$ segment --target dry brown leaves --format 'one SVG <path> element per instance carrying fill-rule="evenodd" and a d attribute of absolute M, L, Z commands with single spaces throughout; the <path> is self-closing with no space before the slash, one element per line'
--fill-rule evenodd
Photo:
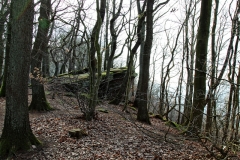
<path fill-rule="evenodd" d="M 133 120 L 135 116 L 133 112 L 131 115 L 121 112 L 121 107 L 111 106 L 107 104 L 103 104 L 99 107 L 109 110 L 109 113 L 105 113 L 99 112 L 97 120 L 90 121 L 86 121 L 78 117 L 81 115 L 80 110 L 76 108 L 69 98 L 68 104 L 60 99 L 53 100 L 49 99 L 50 103 L 56 110 L 50 112 L 40 113 L 34 112 L 30 113 L 31 126 L 34 133 L 43 143 L 42 147 L 33 146 L 32 150 L 26 153 L 17 153 L 14 159 L 35 160 L 68 160 L 107 159 L 126 159 L 133 160 L 150 159 L 148 160 L 159 159 L 213 159 L 205 149 L 197 142 L 185 140 L 179 134 L 177 130 L 171 128 L 166 136 L 169 142 L 164 141 L 164 137 L 169 128 L 160 120 L 152 118 L 151 120 L 152 124 L 151 126 L 137 122 Z M 70 138 L 68 131 L 74 128 L 80 128 L 88 130 L 88 136 L 78 139 Z M 125 118 L 119 114 L 127 115 Z"/>

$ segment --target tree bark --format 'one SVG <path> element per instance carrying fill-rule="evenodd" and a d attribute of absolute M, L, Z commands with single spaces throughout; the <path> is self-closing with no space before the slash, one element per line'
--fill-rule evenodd
<path fill-rule="evenodd" d="M 45 54 L 46 55 L 43 55 L 42 69 L 43 77 L 46 78 L 44 77 L 49 77 L 50 75 L 50 59 L 48 51 L 46 49 Z"/>
<path fill-rule="evenodd" d="M 3 37 L 5 32 L 5 24 L 7 20 L 7 16 L 9 15 L 8 0 L 2 0 L 1 4 L 0 15 L 0 76 L 2 76 L 3 67 L 4 55 L 4 47 L 5 49 L 4 45 L 5 41 Z M 0 80 L 2 80 L 1 78 Z"/>
<path fill-rule="evenodd" d="M 89 110 L 84 113 L 87 120 L 93 120 L 91 119 L 95 118 L 95 110 L 97 103 L 98 95 L 98 91 L 101 79 L 101 68 L 102 58 L 101 56 L 99 42 L 98 44 L 100 30 L 103 22 L 104 20 L 106 5 L 106 0 L 101 0 L 100 7 L 99 9 L 99 2 L 98 0 L 96 1 L 97 3 L 97 17 L 98 17 L 92 32 L 91 37 L 91 45 L 89 58 L 90 64 L 89 62 L 90 76 L 90 96 L 88 109 Z M 95 54 L 97 51 L 97 59 L 95 58 Z M 97 72 L 97 79 L 96 76 L 96 70 Z"/>
<path fill-rule="evenodd" d="M 233 102 L 234 98 L 236 87 L 234 83 L 235 81 L 236 69 L 236 65 L 238 50 L 239 37 L 238 28 L 239 26 L 237 24 L 237 28 L 236 30 L 237 34 L 236 34 L 237 36 L 235 44 L 234 49 L 232 64 L 229 61 L 229 71 L 228 78 L 231 85 L 230 88 L 229 97 L 227 107 L 227 111 L 225 119 L 225 123 L 223 133 L 223 142 L 227 140 L 228 135 L 229 131 L 230 120 L 231 112 L 234 114 L 234 107 L 232 110 L 232 106 L 233 108 L 235 102 L 234 101 Z M 235 115 L 233 115 L 234 117 L 232 118 L 235 118 Z M 233 127 L 233 129 L 232 132 L 234 129 Z M 234 125 L 234 122 L 233 123 Z"/>
<path fill-rule="evenodd" d="M 140 91 L 138 106 L 137 119 L 138 120 L 142 122 L 147 122 L 145 123 L 151 124 L 149 117 L 147 106 L 148 102 L 148 88 L 149 76 L 150 58 L 152 46 L 153 36 L 153 10 L 154 0 L 148 0 L 147 3 L 146 17 L 147 21 L 146 26 L 146 39 L 144 47 L 144 51 L 142 65 L 144 76 L 142 76 L 142 78 L 139 91 Z"/>
<path fill-rule="evenodd" d="M 237 84 L 234 97 L 234 107 L 235 111 L 233 112 L 236 112 L 232 114 L 236 116 L 233 117 L 234 120 L 232 122 L 232 129 L 234 128 L 234 124 L 236 126 L 235 130 L 235 134 L 231 136 L 234 138 L 232 139 L 236 141 L 238 140 L 239 126 L 239 94 L 240 78 L 240 66 L 239 64 L 237 79 Z"/>
<path fill-rule="evenodd" d="M 2 76 L 3 65 L 4 53 L 4 38 L 3 40 L 4 28 L 5 20 L 2 18 L 0 18 L 0 76 Z"/>
<path fill-rule="evenodd" d="M 32 110 L 45 111 L 51 110 L 51 108 L 46 98 L 42 79 L 41 68 L 41 64 L 43 57 L 43 56 L 47 50 L 48 40 L 48 33 L 50 25 L 50 19 L 49 19 L 51 7 L 51 0 L 41 0 L 40 12 L 38 30 L 36 39 L 33 48 L 31 58 L 31 72 L 33 77 L 31 78 L 32 90 L 32 100 L 28 110 Z"/>
<path fill-rule="evenodd" d="M 34 8 L 33 4 L 33 0 L 15 0 L 11 2 L 11 6 L 12 6 L 10 19 L 12 28 L 11 33 L 12 38 L 11 42 L 9 68 L 9 72 L 7 73 L 6 104 L 6 111 L 3 130 L 2 135 L 0 141 L 0 151 L 1 159 L 5 156 L 10 156 L 15 152 L 19 150 L 26 150 L 30 149 L 32 145 L 36 145 L 40 143 L 33 134 L 30 126 L 28 110 L 28 83 L 30 56 L 32 43 L 33 21 Z"/>
<path fill-rule="evenodd" d="M 212 28 L 212 39 L 211 50 L 212 54 L 211 61 L 211 86 L 209 87 L 213 86 L 215 82 L 216 70 L 216 60 L 215 39 L 215 35 L 217 23 L 218 8 L 219 4 L 219 0 L 215 0 L 215 5 L 214 16 Z M 208 101 L 207 110 L 206 128 L 205 130 L 207 133 L 211 133 L 212 131 L 212 120 L 213 110 L 213 106 L 215 103 L 214 96 L 215 98 L 215 96 L 212 89 L 210 88 L 210 100 Z"/>
<path fill-rule="evenodd" d="M 105 36 L 105 49 L 104 64 L 104 70 L 108 69 L 107 68 L 107 66 L 109 55 L 109 44 L 108 39 L 109 29 L 108 31 L 109 25 L 109 0 L 107 0 L 106 3 L 106 21 Z"/>
<path fill-rule="evenodd" d="M 210 24 L 211 14 L 212 4 L 212 0 L 202 0 L 201 4 L 201 8 L 199 24 L 198 32 L 197 37 L 196 54 L 195 67 L 194 88 L 194 92 L 193 105 L 192 116 L 191 118 L 192 124 L 190 128 L 189 126 L 189 130 L 194 132 L 195 133 L 201 130 L 202 124 L 203 115 L 205 104 L 206 84 L 206 72 L 207 58 L 208 50 L 207 52 L 208 45 L 208 41 Z"/>
<path fill-rule="evenodd" d="M 141 85 L 144 73 L 143 72 L 143 57 L 144 53 L 145 37 L 146 27 L 145 23 L 147 22 L 143 21 L 142 28 L 140 32 L 141 32 L 141 44 L 140 48 L 139 63 L 139 75 L 137 89 L 134 102 L 134 107 L 138 108 L 138 102 L 140 94 L 141 94 L 139 90 Z M 143 9 L 140 8 L 140 1 L 138 0 L 137 3 L 138 10 L 138 14 L 141 15 L 143 13 Z"/>
<path fill-rule="evenodd" d="M 10 47 L 11 39 L 11 26 L 10 22 L 8 22 L 7 27 L 7 39 L 6 43 L 5 56 L 5 63 L 4 68 L 3 79 L 0 92 L 0 97 L 5 97 L 6 95 L 6 85 L 7 77 L 9 62 Z"/>

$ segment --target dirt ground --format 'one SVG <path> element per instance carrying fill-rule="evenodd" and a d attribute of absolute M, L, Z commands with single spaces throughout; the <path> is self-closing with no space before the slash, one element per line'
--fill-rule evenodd
<path fill-rule="evenodd" d="M 165 122 L 155 118 L 151 118 L 152 125 L 143 124 L 136 121 L 136 111 L 129 108 L 130 113 L 122 112 L 122 105 L 116 106 L 110 105 L 106 102 L 101 102 L 97 108 L 97 120 L 87 121 L 83 119 L 79 108 L 74 97 L 63 96 L 64 94 L 58 95 L 55 99 L 51 99 L 51 91 L 46 91 L 47 98 L 54 110 L 49 112 L 30 112 L 30 121 L 32 129 L 37 138 L 42 142 L 42 146 L 32 146 L 31 150 L 27 152 L 18 152 L 10 159 L 21 160 L 78 160 L 117 159 L 121 160 L 125 159 L 134 160 L 140 160 L 181 159 L 214 159 L 199 142 L 189 140 L 185 137 L 181 135 L 179 131 L 174 128 L 167 126 Z M 83 129 L 87 132 L 87 136 L 78 139 L 70 137 L 68 131 L 77 128 Z M 0 131 L 2 131 L 4 116 L 5 98 L 0 98 Z M 31 92 L 29 92 L 29 104 L 31 100 Z M 236 159 L 240 158 L 236 156 L 230 159 Z M 101 110 L 107 111 L 107 113 L 102 112 Z"/>

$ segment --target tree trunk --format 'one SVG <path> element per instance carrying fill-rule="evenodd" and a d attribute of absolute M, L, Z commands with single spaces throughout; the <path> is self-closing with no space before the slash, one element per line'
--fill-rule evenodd
<path fill-rule="evenodd" d="M 0 76 L 2 76 L 3 65 L 4 53 L 4 38 L 3 40 L 4 29 L 5 19 L 1 18 L 0 19 Z"/>
<path fill-rule="evenodd" d="M 223 135 L 223 142 L 227 140 L 229 128 L 230 122 L 230 118 L 232 110 L 232 107 L 234 104 L 233 100 L 235 93 L 236 88 L 234 82 L 235 82 L 235 78 L 236 72 L 235 74 L 236 66 L 236 65 L 238 50 L 239 37 L 238 28 L 240 26 L 236 25 L 238 26 L 236 30 L 237 34 L 236 34 L 237 36 L 234 49 L 233 59 L 232 66 L 230 62 L 229 63 L 229 71 L 228 78 L 231 85 L 230 88 L 229 97 L 227 107 L 227 111 L 225 119 L 225 123 Z M 235 118 L 235 114 L 234 117 L 232 118 Z"/>
<path fill-rule="evenodd" d="M 41 0 L 40 12 L 38 30 L 35 42 L 33 47 L 31 61 L 31 70 L 32 76 L 31 80 L 32 88 L 32 100 L 28 110 L 30 110 L 47 111 L 52 109 L 47 101 L 45 94 L 42 79 L 41 68 L 41 64 L 43 57 L 46 53 L 43 53 L 47 51 L 48 38 L 47 37 L 50 25 L 50 21 L 49 19 L 51 7 L 51 0 Z"/>
<path fill-rule="evenodd" d="M 207 50 L 208 46 L 208 42 L 210 23 L 211 16 L 212 0 L 202 0 L 201 5 L 201 9 L 197 39 L 196 52 L 195 67 L 194 88 L 193 110 L 192 115 L 191 122 L 192 120 L 192 126 L 188 128 L 195 133 L 197 133 L 200 129 L 201 131 L 203 115 L 205 104 L 206 84 L 206 75 L 207 55 L 208 51 Z"/>
<path fill-rule="evenodd" d="M 54 53 L 56 52 L 52 49 L 51 48 L 50 53 L 52 60 L 53 64 L 54 62 L 55 67 L 54 76 L 58 76 L 59 72 L 59 63 L 57 59 L 57 57 L 56 59 L 54 55 L 56 55 Z"/>
<path fill-rule="evenodd" d="M 31 49 L 32 43 L 33 21 L 33 16 L 34 12 L 33 1 L 25 0 L 15 0 L 11 2 L 12 9 L 10 18 L 12 28 L 11 35 L 12 37 L 11 42 L 9 67 L 9 71 L 7 74 L 6 99 L 6 111 L 3 130 L 2 135 L 0 141 L 0 150 L 1 160 L 5 156 L 9 156 L 19 150 L 26 150 L 30 149 L 32 145 L 36 145 L 40 143 L 33 134 L 30 126 L 28 110 L 28 88 L 29 66 Z"/>
<path fill-rule="evenodd" d="M 195 16 L 194 12 L 197 9 L 194 8 L 192 8 L 192 0 L 191 0 L 189 4 L 187 3 L 189 2 L 185 2 L 186 4 L 186 6 L 189 5 L 188 8 L 186 7 L 186 11 L 185 28 L 185 32 L 184 47 L 184 51 L 186 56 L 186 60 L 187 76 L 186 92 L 184 104 L 184 111 L 181 120 L 181 124 L 185 125 L 189 123 L 189 119 L 190 119 L 189 115 L 191 106 L 192 105 L 190 97 L 190 85 L 192 84 L 192 80 L 193 78 L 191 73 L 193 68 L 193 65 L 189 64 L 190 53 L 191 53 L 189 49 L 189 18 L 191 14 L 191 10 L 193 10 L 193 16 L 192 15 L 193 21 L 192 23 L 194 23 Z M 192 30 L 193 34 L 191 35 L 194 35 L 194 29 L 195 25 L 192 25 Z M 192 42 L 194 42 L 194 37 L 196 36 L 192 36 Z M 194 44 L 192 43 L 192 47 Z M 191 58 L 190 61 L 191 63 Z"/>
<path fill-rule="evenodd" d="M 90 64 L 89 62 L 90 76 L 90 96 L 88 110 L 89 111 L 85 112 L 85 116 L 87 120 L 93 120 L 91 119 L 95 118 L 95 110 L 97 103 L 98 95 L 98 91 L 101 79 L 101 68 L 102 60 L 100 50 L 99 41 L 98 43 L 99 37 L 99 35 L 102 24 L 104 20 L 106 5 L 106 0 L 101 0 L 100 7 L 99 9 L 99 1 L 97 0 L 97 20 L 93 29 L 91 37 L 91 45 L 89 58 Z M 95 52 L 97 52 L 97 60 L 95 57 Z M 96 76 L 96 70 L 97 72 L 97 79 Z"/>
<path fill-rule="evenodd" d="M 48 51 L 46 49 L 44 56 L 43 54 L 42 68 L 43 77 L 49 77 L 50 75 L 50 59 Z"/>
<path fill-rule="evenodd" d="M 215 42 L 215 35 L 217 22 L 218 8 L 219 4 L 219 0 L 215 0 L 215 5 L 214 16 L 212 28 L 212 40 L 211 49 L 212 53 L 211 62 L 211 85 L 210 87 L 214 85 L 215 81 L 216 67 L 215 68 L 216 63 L 216 59 Z M 207 114 L 206 125 L 205 132 L 207 133 L 211 133 L 212 131 L 212 118 L 213 112 L 212 114 L 213 109 L 213 105 L 215 102 L 214 103 L 215 96 L 212 89 L 210 88 L 211 92 L 210 90 L 210 100 L 208 101 L 207 110 Z"/>
<path fill-rule="evenodd" d="M 144 47 L 144 52 L 142 64 L 143 66 L 143 70 L 144 76 L 142 76 L 142 80 L 140 86 L 140 90 L 139 88 L 140 93 L 139 98 L 138 105 L 137 120 L 150 124 L 149 116 L 147 107 L 148 101 L 148 88 L 149 76 L 150 58 L 152 46 L 153 36 L 153 8 L 154 0 L 148 0 L 147 3 L 147 8 L 146 15 L 147 19 L 146 28 L 147 33 L 146 34 L 146 39 Z"/>
<path fill-rule="evenodd" d="M 144 73 L 143 72 L 143 59 L 144 51 L 145 39 L 144 41 L 145 37 L 145 33 L 146 29 L 145 24 L 147 22 L 143 21 L 142 28 L 140 32 L 141 36 L 141 44 L 140 48 L 139 63 L 139 75 L 137 89 L 134 102 L 134 107 L 138 108 L 138 103 L 140 94 L 141 94 L 139 90 L 141 85 Z M 138 13 L 139 15 L 143 13 L 143 11 L 140 7 L 140 1 L 137 1 L 138 11 Z"/>
<path fill-rule="evenodd" d="M 9 15 L 9 11 L 10 11 L 8 7 L 8 2 L 9 4 L 8 0 L 2 0 L 1 2 L 0 17 L 0 76 L 2 76 L 3 68 L 4 52 L 4 47 L 5 39 L 3 39 L 3 38 L 5 31 L 5 23 L 7 20 L 7 16 Z M 0 80 L 2 80 L 1 78 Z"/>
<path fill-rule="evenodd" d="M 237 85 L 235 93 L 235 99 L 234 97 L 235 104 L 234 102 L 235 106 L 234 106 L 237 112 L 236 120 L 231 123 L 234 123 L 235 123 L 236 126 L 235 131 L 235 135 L 232 135 L 235 137 L 233 138 L 236 142 L 238 140 L 239 126 L 239 112 L 240 114 L 239 109 L 240 111 L 239 106 L 239 94 L 240 78 L 240 64 L 239 66 L 237 78 Z M 232 124 L 233 126 L 234 124 Z M 235 120 L 235 117 L 234 118 Z"/>
<path fill-rule="evenodd" d="M 109 25 L 109 0 L 107 0 L 106 3 L 106 21 L 105 36 L 105 49 L 104 64 L 104 70 L 108 69 L 107 68 L 107 66 L 109 55 L 109 44 L 108 39 L 109 29 L 108 31 Z"/>
<path fill-rule="evenodd" d="M 6 95 L 6 83 L 8 70 L 9 62 L 9 54 L 10 50 L 11 36 L 11 26 L 10 22 L 8 22 L 7 27 L 7 39 L 6 43 L 5 58 L 5 63 L 4 68 L 3 81 L 1 87 L 0 93 L 0 97 L 5 97 Z"/>

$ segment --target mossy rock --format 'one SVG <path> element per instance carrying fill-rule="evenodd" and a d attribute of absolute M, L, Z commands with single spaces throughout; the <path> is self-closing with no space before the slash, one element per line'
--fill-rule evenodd
<path fill-rule="evenodd" d="M 52 92 L 50 91 L 45 91 L 45 94 L 48 95 L 52 94 Z"/>
<path fill-rule="evenodd" d="M 85 69 L 79 70 L 77 70 L 69 72 L 69 74 L 76 75 L 80 74 L 84 74 L 88 72 L 88 69 L 86 67 Z"/>
<path fill-rule="evenodd" d="M 80 138 L 85 137 L 83 136 L 88 136 L 88 134 L 87 130 L 83 129 L 82 129 L 76 128 L 78 129 L 73 129 L 68 131 L 70 136 L 70 137 L 79 139 Z"/>
<path fill-rule="evenodd" d="M 75 96 L 72 92 L 68 92 L 64 94 L 64 96 L 71 97 L 75 97 Z"/>
<path fill-rule="evenodd" d="M 123 70 L 119 68 L 110 68 L 110 72 L 118 72 Z"/>
<path fill-rule="evenodd" d="M 85 73 L 85 74 L 76 75 L 75 78 L 77 76 L 78 79 L 85 79 L 89 78 L 89 73 Z"/>
<path fill-rule="evenodd" d="M 60 77 L 65 76 L 70 74 L 66 73 L 62 73 L 64 74 L 59 74 L 58 77 Z"/>
<path fill-rule="evenodd" d="M 105 77 L 107 73 L 108 72 L 102 72 L 102 76 Z M 112 76 L 114 74 L 111 72 L 109 72 L 109 76 Z"/>
<path fill-rule="evenodd" d="M 70 78 L 74 80 L 75 81 L 79 80 L 83 80 L 89 78 L 89 74 L 87 73 L 83 74 L 79 74 L 75 75 L 69 74 L 62 74 L 57 77 L 66 78 Z M 73 80 L 69 81 L 69 83 L 73 82 L 71 81 Z"/>
<path fill-rule="evenodd" d="M 155 115 L 153 114 L 155 113 L 149 112 L 150 117 L 151 115 Z"/>
<path fill-rule="evenodd" d="M 137 111 L 137 108 L 130 106 L 132 107 L 128 107 L 134 111 Z"/>
<path fill-rule="evenodd" d="M 127 70 L 128 67 L 121 67 L 118 69 Z"/>
<path fill-rule="evenodd" d="M 164 117 L 159 114 L 155 114 L 157 115 L 154 115 L 151 117 L 159 119 L 163 121 L 167 121 L 165 117 Z"/>

